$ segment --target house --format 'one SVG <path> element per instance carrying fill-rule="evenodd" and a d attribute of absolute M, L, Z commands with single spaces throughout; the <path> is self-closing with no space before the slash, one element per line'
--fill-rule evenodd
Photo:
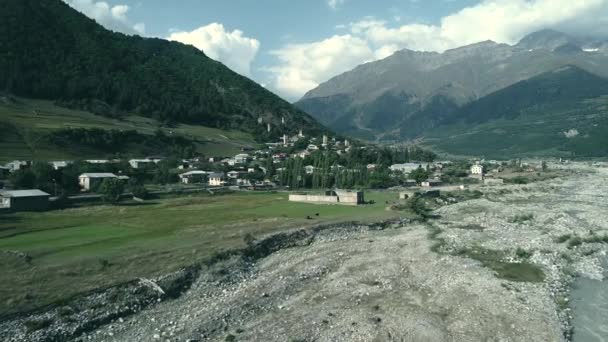
<path fill-rule="evenodd" d="M 79 184 L 81 188 L 85 191 L 91 191 L 96 189 L 105 179 L 117 178 L 119 177 L 112 173 L 84 173 L 79 176 Z"/>
<path fill-rule="evenodd" d="M 93 164 L 107 164 L 111 163 L 116 162 L 116 160 L 98 159 L 100 160 L 95 159 L 93 160 L 85 160 L 86 163 Z"/>
<path fill-rule="evenodd" d="M 319 148 L 318 146 L 313 144 L 310 144 L 307 146 L 307 150 L 311 151 L 315 151 L 320 149 Z"/>
<path fill-rule="evenodd" d="M 231 166 L 237 165 L 236 164 L 236 162 L 234 158 L 225 158 L 220 161 L 220 163 L 225 164 Z"/>
<path fill-rule="evenodd" d="M 145 158 L 147 159 L 132 159 L 128 161 L 130 165 L 133 169 L 137 169 L 145 167 L 151 165 L 159 163 L 162 160 L 158 159 L 151 159 Z"/>
<path fill-rule="evenodd" d="M 307 150 L 305 150 L 300 152 L 296 155 L 303 159 L 306 158 L 306 157 L 311 155 L 311 152 Z"/>
<path fill-rule="evenodd" d="M 208 172 L 197 170 L 193 170 L 195 171 L 190 171 L 179 175 L 181 183 L 186 184 L 205 183 L 207 182 L 207 178 Z"/>
<path fill-rule="evenodd" d="M 240 171 L 231 171 L 227 173 L 227 177 L 231 179 L 237 179 L 245 177 L 245 176 L 247 173 L 248 172 Z"/>
<path fill-rule="evenodd" d="M 11 211 L 40 211 L 48 209 L 50 194 L 37 189 L 30 190 L 0 191 L 0 209 L 7 209 Z"/>
<path fill-rule="evenodd" d="M 248 163 L 251 159 L 250 155 L 248 154 L 237 154 L 233 159 L 236 164 L 244 164 Z"/>
<path fill-rule="evenodd" d="M 408 187 L 412 187 L 417 185 L 417 184 L 416 180 L 412 179 L 408 179 L 404 181 L 403 186 Z"/>
<path fill-rule="evenodd" d="M 471 175 L 478 176 L 479 176 L 483 175 L 484 167 L 478 161 L 476 164 L 471 167 Z"/>
<path fill-rule="evenodd" d="M 303 168 L 305 169 L 305 173 L 308 174 L 313 174 L 315 170 L 315 167 L 311 165 L 307 165 Z"/>
<path fill-rule="evenodd" d="M 287 159 L 288 155 L 285 153 L 276 153 L 278 154 L 273 154 L 273 156 L 272 157 L 275 162 L 282 161 L 286 159 Z"/>
<path fill-rule="evenodd" d="M 14 172 L 20 170 L 25 169 L 31 166 L 33 162 L 29 161 L 25 161 L 15 160 L 6 164 L 5 163 L 5 167 L 9 169 L 9 172 Z"/>
<path fill-rule="evenodd" d="M 52 161 L 48 163 L 53 167 L 54 170 L 58 170 L 66 167 L 73 162 L 69 161 Z"/>
<path fill-rule="evenodd" d="M 226 184 L 224 172 L 215 172 L 208 175 L 208 182 L 210 186 L 223 186 Z"/>
<path fill-rule="evenodd" d="M 357 205 L 364 204 L 364 193 L 361 191 L 331 190 L 329 190 L 323 195 L 301 194 L 289 194 L 289 201 L 300 202 L 312 203 L 319 204 L 328 204 L 351 205 L 355 206 Z"/>
<path fill-rule="evenodd" d="M 423 181 L 421 184 L 422 187 L 434 187 L 442 185 L 441 180 L 437 179 L 428 179 L 430 180 Z"/>
<path fill-rule="evenodd" d="M 394 172 L 401 172 L 405 174 L 407 174 L 423 166 L 421 165 L 423 164 L 415 163 L 405 163 L 401 164 L 394 164 L 389 167 L 390 170 Z"/>
<path fill-rule="evenodd" d="M 238 185 L 236 186 L 241 186 L 248 187 L 252 186 L 251 180 L 243 178 L 239 178 L 237 179 L 236 179 L 234 184 Z"/>
<path fill-rule="evenodd" d="M 377 165 L 375 164 L 368 164 L 367 166 L 367 170 L 370 171 L 374 171 L 376 169 Z"/>

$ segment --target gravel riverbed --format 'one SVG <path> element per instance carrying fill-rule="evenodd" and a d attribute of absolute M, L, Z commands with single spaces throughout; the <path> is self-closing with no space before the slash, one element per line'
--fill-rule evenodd
<path fill-rule="evenodd" d="M 117 318 L 95 330 L 73 339 L 77 341 L 564 341 L 572 337 L 572 313 L 569 303 L 570 283 L 578 276 L 601 279 L 603 275 L 601 261 L 608 252 L 608 245 L 598 239 L 608 232 L 608 168 L 592 167 L 585 163 L 554 166 L 568 169 L 569 175 L 528 185 L 505 185 L 479 188 L 485 195 L 481 198 L 442 207 L 435 212 L 440 217 L 429 222 L 394 225 L 381 229 L 371 226 L 362 226 L 321 230 L 301 243 L 249 262 L 239 256 L 230 257 L 202 271 L 189 289 L 176 299 L 167 299 L 134 314 Z M 542 271 L 542 281 L 523 281 L 501 277 L 500 273 L 463 252 L 472 249 L 499 252 L 501 265 L 529 264 Z M 26 341 L 15 337 L 9 341 Z"/>

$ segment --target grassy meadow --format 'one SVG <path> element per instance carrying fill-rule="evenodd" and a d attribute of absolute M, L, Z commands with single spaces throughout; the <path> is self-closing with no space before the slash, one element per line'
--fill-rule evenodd
<path fill-rule="evenodd" d="M 288 202 L 288 193 L 273 193 L 238 193 L 222 195 L 193 195 L 185 197 L 160 199 L 142 203 L 126 203 L 116 206 L 92 206 L 37 213 L 20 213 L 0 215 L 0 273 L 4 275 L 0 287 L 0 315 L 32 308 L 98 287 L 142 277 L 151 277 L 167 273 L 210 257 L 215 252 L 244 246 L 244 236 L 249 233 L 257 237 L 279 231 L 323 223 L 354 221 L 375 221 L 408 214 L 388 211 L 386 201 L 397 201 L 398 193 L 384 192 L 366 192 L 366 200 L 374 200 L 375 204 L 355 207 Z"/>
<path fill-rule="evenodd" d="M 36 160 L 69 159 L 90 159 L 108 157 L 98 151 L 74 148 L 69 151 L 49 145 L 42 139 L 45 134 L 55 130 L 66 128 L 92 128 L 124 130 L 135 130 L 143 134 L 153 134 L 159 127 L 168 135 L 176 134 L 197 141 L 197 151 L 204 154 L 231 155 L 238 153 L 243 146 L 256 146 L 251 135 L 238 131 L 229 131 L 201 126 L 179 124 L 173 128 L 162 127 L 156 120 L 137 116 L 128 116 L 121 120 L 113 119 L 78 110 L 72 110 L 54 105 L 51 101 L 23 99 L 18 99 L 11 101 L 0 99 L 0 154 L 0 162 L 17 159 Z"/>

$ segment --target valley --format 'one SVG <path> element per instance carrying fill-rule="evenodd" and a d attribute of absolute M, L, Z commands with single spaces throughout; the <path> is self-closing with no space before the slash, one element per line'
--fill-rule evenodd
<path fill-rule="evenodd" d="M 478 189 L 484 193 L 481 198 L 440 206 L 428 222 L 400 220 L 381 225 L 367 223 L 334 225 L 307 231 L 295 227 L 287 233 L 256 239 L 248 253 L 259 250 L 251 260 L 236 254 L 203 266 L 190 287 L 176 299 L 167 298 L 134 314 L 121 315 L 74 341 L 146 341 L 159 339 L 198 340 L 285 340 L 358 341 L 404 339 L 415 341 L 465 341 L 495 338 L 517 341 L 543 340 L 560 341 L 582 341 L 590 326 L 577 326 L 578 302 L 570 298 L 570 286 L 576 277 L 603 279 L 602 263 L 608 253 L 605 198 L 607 167 L 576 163 L 567 165 L 549 165 L 565 172 L 561 177 L 525 185 L 484 186 Z M 70 330 L 69 315 L 63 320 L 41 313 L 29 320 L 51 317 L 49 326 L 33 333 L 39 338 L 52 333 L 61 325 Z M 24 341 L 24 321 L 10 320 L 3 323 L 4 331 L 12 331 L 4 339 L 10 341 Z"/>

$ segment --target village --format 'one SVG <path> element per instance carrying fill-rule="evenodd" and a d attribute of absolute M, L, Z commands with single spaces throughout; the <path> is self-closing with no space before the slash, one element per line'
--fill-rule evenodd
<path fill-rule="evenodd" d="M 499 185 L 505 182 L 526 182 L 521 173 L 533 174 L 548 170 L 545 162 L 525 163 L 520 160 L 502 161 L 477 159 L 453 161 L 436 161 L 433 153 L 414 147 L 385 147 L 369 146 L 329 137 L 306 137 L 301 130 L 294 136 L 283 135 L 279 142 L 266 142 L 261 149 L 243 148 L 241 152 L 231 157 L 212 156 L 178 160 L 163 156 L 152 156 L 136 159 L 91 159 L 79 161 L 31 161 L 15 160 L 0 167 L 0 211 L 37 211 L 50 209 L 55 201 L 68 199 L 72 202 L 109 199 L 103 192 L 114 192 L 112 202 L 116 203 L 123 198 L 145 200 L 148 196 L 175 192 L 179 193 L 237 191 L 289 191 L 289 201 L 323 204 L 365 205 L 363 189 L 390 189 L 400 193 L 400 198 L 404 199 L 418 193 L 427 193 L 430 189 L 461 190 L 473 185 Z"/>

